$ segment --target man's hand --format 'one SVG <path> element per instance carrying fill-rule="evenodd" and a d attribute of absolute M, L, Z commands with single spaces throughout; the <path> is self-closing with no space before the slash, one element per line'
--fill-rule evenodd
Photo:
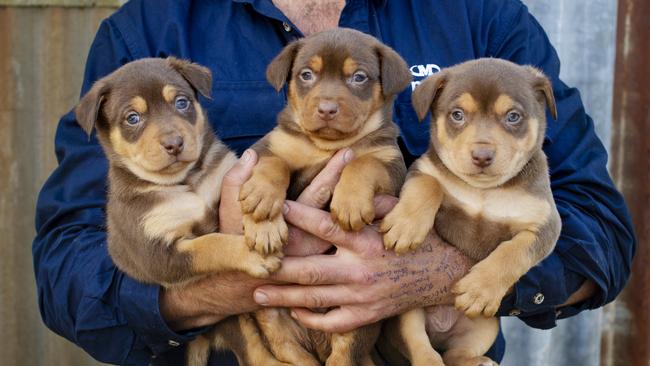
<path fill-rule="evenodd" d="M 454 248 L 440 241 L 437 237 L 429 236 L 416 253 L 410 253 L 401 257 L 392 252 L 385 251 L 381 235 L 375 228 L 369 226 L 358 232 L 346 232 L 333 222 L 329 213 L 288 200 L 284 215 L 288 222 L 305 231 L 328 242 L 332 242 L 337 248 L 336 255 L 315 255 L 304 258 L 288 257 L 283 260 L 283 267 L 271 277 L 277 280 L 301 285 L 265 285 L 255 290 L 255 300 L 261 305 L 270 306 L 293 307 L 292 315 L 307 327 L 337 333 L 345 332 L 413 308 L 441 304 L 453 304 L 453 297 L 450 292 L 451 285 L 469 271 L 472 262 Z M 384 215 L 396 204 L 396 199 L 384 196 L 376 198 L 377 212 Z M 335 308 L 326 313 L 311 312 L 308 308 Z"/>
<path fill-rule="evenodd" d="M 230 315 L 254 311 L 260 307 L 253 300 L 254 289 L 271 281 L 256 279 L 239 272 L 215 274 L 180 288 L 162 289 L 160 296 L 160 310 L 171 329 L 178 330 L 194 328 L 213 324 Z M 254 151 L 246 150 L 236 165 L 226 174 L 222 183 L 220 207 L 219 206 L 220 233 L 239 234 L 243 232 L 241 207 L 238 198 L 241 185 L 248 180 L 257 161 L 257 157 Z M 304 204 L 316 207 L 323 207 L 328 201 L 343 168 L 352 158 L 352 150 L 346 149 L 337 153 L 300 196 L 298 200 Z M 285 248 L 285 253 L 291 255 L 302 255 L 319 254 L 329 249 L 332 244 L 296 228 L 290 228 L 290 242 Z"/>

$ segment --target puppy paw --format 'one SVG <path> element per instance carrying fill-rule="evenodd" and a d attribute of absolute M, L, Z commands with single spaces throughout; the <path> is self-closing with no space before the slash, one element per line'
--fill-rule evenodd
<path fill-rule="evenodd" d="M 455 302 L 455 306 L 459 311 L 463 311 L 467 317 L 473 318 L 481 315 L 487 317 L 493 317 L 498 310 L 501 302 L 506 293 L 508 286 L 504 286 L 500 284 L 498 273 L 483 269 L 477 265 L 464 277 L 455 284 L 452 289 L 452 293 L 456 294 Z"/>
<path fill-rule="evenodd" d="M 359 231 L 367 225 L 371 224 L 375 216 L 374 203 L 372 194 L 348 193 L 336 187 L 330 206 L 330 210 L 332 218 L 337 223 L 346 231 Z"/>
<path fill-rule="evenodd" d="M 388 250 L 393 250 L 398 254 L 403 254 L 409 251 L 413 251 L 419 248 L 424 241 L 432 226 L 432 223 L 418 223 L 417 218 L 401 208 L 399 204 L 381 221 L 380 230 L 383 234 L 384 247 Z"/>
<path fill-rule="evenodd" d="M 256 221 L 251 214 L 243 216 L 244 231 L 244 235 L 248 246 L 259 253 L 265 255 L 276 253 L 281 253 L 281 249 L 286 243 L 288 239 L 288 228 L 282 215 L 277 215 L 274 219 L 268 220 Z"/>
<path fill-rule="evenodd" d="M 286 195 L 284 190 L 263 179 L 257 178 L 254 176 L 245 183 L 241 188 L 239 198 L 243 214 L 250 214 L 255 221 L 267 220 L 267 219 L 278 216 L 281 212 Z"/>
<path fill-rule="evenodd" d="M 266 278 L 270 276 L 270 274 L 278 270 L 281 266 L 281 255 L 272 255 L 264 256 L 256 251 L 251 251 L 247 259 L 242 264 L 242 270 L 250 275 L 250 276 L 258 278 Z"/>

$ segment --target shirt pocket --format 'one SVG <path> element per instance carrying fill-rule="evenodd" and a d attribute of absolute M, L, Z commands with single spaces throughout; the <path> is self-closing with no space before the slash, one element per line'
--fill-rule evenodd
<path fill-rule="evenodd" d="M 276 117 L 286 103 L 286 96 L 284 91 L 278 92 L 270 86 L 267 81 L 214 81 L 212 89 L 212 99 L 201 101 L 207 112 L 207 116 L 217 136 L 231 148 L 240 153 L 276 126 Z"/>

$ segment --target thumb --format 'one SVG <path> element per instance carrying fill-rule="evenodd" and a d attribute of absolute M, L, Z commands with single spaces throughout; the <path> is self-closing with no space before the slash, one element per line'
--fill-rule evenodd
<path fill-rule="evenodd" d="M 241 186 L 251 177 L 254 167 L 257 161 L 257 155 L 253 150 L 249 149 L 244 152 L 239 160 L 226 174 L 223 179 L 221 187 L 221 198 L 219 208 L 220 232 L 232 234 L 236 234 L 241 233 L 242 227 L 242 222 L 241 205 L 238 199 Z"/>

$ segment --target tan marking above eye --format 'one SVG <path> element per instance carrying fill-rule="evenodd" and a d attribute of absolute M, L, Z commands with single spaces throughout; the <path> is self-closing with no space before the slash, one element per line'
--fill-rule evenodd
<path fill-rule="evenodd" d="M 316 55 L 311 58 L 309 62 L 309 66 L 314 72 L 318 73 L 322 70 L 323 62 L 322 57 L 318 55 Z"/>
<path fill-rule="evenodd" d="M 356 70 L 357 72 L 358 65 L 356 61 L 351 58 L 347 57 L 344 61 L 342 70 L 344 75 L 349 76 L 351 76 Z"/>
<path fill-rule="evenodd" d="M 137 97 L 132 98 L 130 102 L 131 107 L 137 112 L 140 114 L 144 114 L 147 112 L 148 108 L 147 104 L 144 98 L 140 96 L 135 96 Z"/>
<path fill-rule="evenodd" d="M 470 94 L 466 92 L 461 95 L 457 100 L 458 105 L 463 109 L 465 113 L 474 113 L 478 111 L 478 104 L 471 94 Z"/>
<path fill-rule="evenodd" d="M 516 105 L 513 99 L 509 96 L 505 94 L 501 94 L 494 103 L 493 108 L 494 112 L 499 116 L 504 115 L 509 111 L 515 107 Z"/>
<path fill-rule="evenodd" d="M 164 99 L 169 103 L 173 102 L 175 98 L 177 93 L 177 89 L 174 86 L 170 85 L 165 85 L 162 90 L 162 94 Z"/>

